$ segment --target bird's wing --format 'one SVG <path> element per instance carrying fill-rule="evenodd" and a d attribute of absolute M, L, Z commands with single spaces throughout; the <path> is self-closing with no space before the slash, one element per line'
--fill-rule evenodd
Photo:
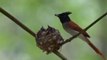
<path fill-rule="evenodd" d="M 83 35 L 87 37 L 90 37 L 86 31 L 84 31 L 81 27 L 80 29 L 80 25 L 79 27 L 76 23 L 72 22 L 69 22 L 68 25 L 70 28 L 79 32 L 82 32 Z"/>

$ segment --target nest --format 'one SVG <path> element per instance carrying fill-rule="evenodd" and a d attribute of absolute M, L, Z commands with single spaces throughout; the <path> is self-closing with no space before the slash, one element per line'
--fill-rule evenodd
<path fill-rule="evenodd" d="M 47 54 L 51 52 L 59 50 L 59 48 L 62 46 L 60 45 L 64 40 L 61 36 L 58 30 L 55 29 L 49 26 L 47 27 L 49 28 L 45 29 L 42 27 L 37 34 L 36 37 L 37 46 L 44 51 L 48 53 Z"/>

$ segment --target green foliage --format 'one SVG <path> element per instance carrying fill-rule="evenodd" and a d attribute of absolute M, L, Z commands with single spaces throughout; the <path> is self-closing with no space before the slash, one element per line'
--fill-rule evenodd
<path fill-rule="evenodd" d="M 36 33 L 43 25 L 46 29 L 48 24 L 49 25 L 55 28 L 60 30 L 60 32 L 64 38 L 65 39 L 69 38 L 71 36 L 65 32 L 62 27 L 60 22 L 59 22 L 58 18 L 54 16 L 54 14 L 63 12 L 68 11 L 70 11 L 74 14 L 70 15 L 70 18 L 82 27 L 84 27 L 83 28 L 87 26 L 97 18 L 103 14 L 107 10 L 101 10 L 104 9 L 106 6 L 107 8 L 107 5 L 102 4 L 105 2 L 107 4 L 105 1 L 95 0 L 0 0 L 0 7 L 4 7 L 3 8 L 14 16 L 27 26 L 32 29 Z M 29 34 L 23 30 L 13 22 L 11 21 L 6 17 L 0 13 L 0 60 L 60 60 L 58 57 L 53 54 L 47 55 L 40 50 L 36 45 L 35 39 Z M 78 40 L 80 39 L 73 39 L 75 40 L 71 42 L 71 45 L 70 43 L 62 47 L 62 48 L 60 51 L 70 60 L 98 60 L 99 57 L 96 57 L 96 53 L 86 44 L 83 43 L 85 42 Z M 102 35 L 102 32 L 105 36 L 107 35 L 103 33 L 101 29 L 103 28 L 101 23 L 99 23 L 94 26 L 88 31 L 92 38 L 90 40 L 99 48 L 101 47 L 98 45 L 103 44 L 98 41 L 102 38 L 98 37 Z M 104 6 L 105 7 L 100 7 L 103 6 Z M 103 22 L 102 20 L 101 22 Z"/>

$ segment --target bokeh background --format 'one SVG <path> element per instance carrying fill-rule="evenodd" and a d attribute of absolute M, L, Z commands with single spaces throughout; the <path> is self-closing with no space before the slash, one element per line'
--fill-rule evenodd
<path fill-rule="evenodd" d="M 47 28 L 47 25 L 49 25 L 59 30 L 64 39 L 66 39 L 70 37 L 70 35 L 64 31 L 59 20 L 54 14 L 57 14 L 62 12 L 69 11 L 73 13 L 70 17 L 73 21 L 80 25 L 83 29 L 84 28 L 87 26 L 100 16 L 106 12 L 107 12 L 107 0 L 0 0 L 0 7 L 4 7 L 3 8 L 14 16 L 31 29 L 36 33 L 42 26 L 46 28 Z M 7 17 L 0 13 L 0 60 L 60 60 L 60 58 L 53 54 L 46 55 L 45 53 L 36 46 L 35 38 L 22 29 L 9 19 Z M 59 50 L 64 56 L 68 58 L 68 60 L 101 60 L 100 56 L 99 56 L 83 41 L 77 38 L 71 42 L 65 45 Z M 107 58 L 107 16 L 100 21 L 92 27 L 87 31 L 90 35 L 91 37 L 90 39 L 96 47 L 98 47 L 105 55 Z"/>

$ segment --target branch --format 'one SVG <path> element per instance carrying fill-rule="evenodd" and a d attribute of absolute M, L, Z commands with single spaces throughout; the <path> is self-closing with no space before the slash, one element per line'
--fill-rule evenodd
<path fill-rule="evenodd" d="M 4 9 L 0 7 L 0 12 L 9 18 L 11 18 L 9 19 L 13 21 L 23 29 L 26 31 L 34 37 L 35 37 L 36 34 L 30 29 L 23 24 L 17 19 L 9 13 L 4 10 Z"/>
<path fill-rule="evenodd" d="M 105 13 L 101 16 L 88 26 L 83 30 L 86 31 L 94 25 L 104 17 L 107 15 L 107 12 Z M 79 36 L 82 32 L 79 32 L 79 33 L 75 35 L 72 37 L 71 37 L 62 43 L 61 44 L 61 45 L 65 45 L 64 44 L 69 42 L 73 40 L 75 38 Z"/>
<path fill-rule="evenodd" d="M 2 8 L 0 6 L 0 12 L 9 18 L 11 19 L 9 20 L 11 20 L 21 27 L 23 29 L 33 36 L 34 37 L 36 38 L 36 34 L 30 29 L 26 26 L 13 16 Z M 54 52 L 52 52 L 63 60 L 67 60 L 66 59 L 60 52 L 56 51 Z"/>
<path fill-rule="evenodd" d="M 55 54 L 63 60 L 67 60 L 61 53 L 57 51 L 53 51 L 54 55 Z"/>

